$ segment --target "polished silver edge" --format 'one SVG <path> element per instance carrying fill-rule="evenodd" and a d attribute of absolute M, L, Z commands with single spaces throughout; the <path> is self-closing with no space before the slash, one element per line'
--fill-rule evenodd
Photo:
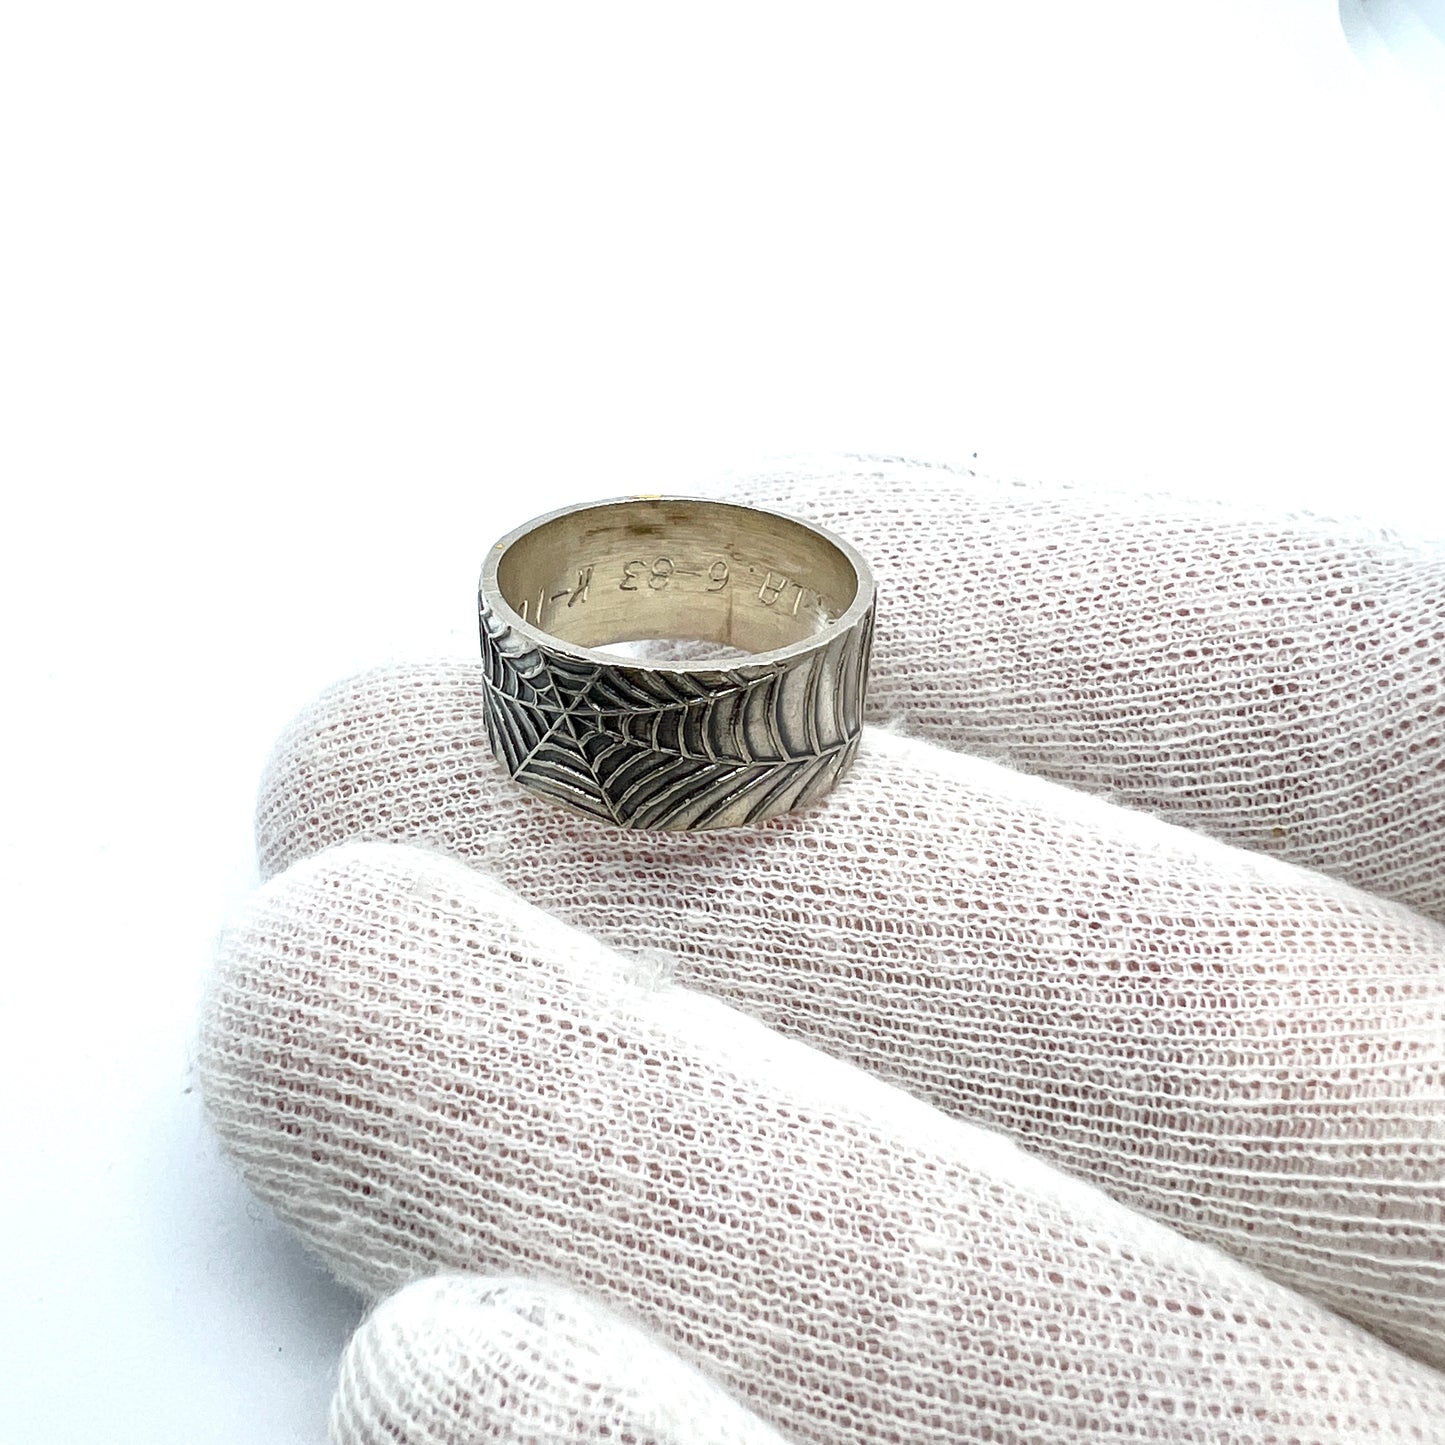
<path fill-rule="evenodd" d="M 498 589 L 497 572 L 504 553 L 517 540 L 561 517 L 636 502 L 684 502 L 752 512 L 801 526 L 829 542 L 849 561 L 858 580 L 854 600 L 846 610 L 815 633 L 783 648 L 748 654 L 736 660 L 738 665 L 783 662 L 805 655 L 856 625 L 875 606 L 876 586 L 870 566 L 856 548 L 832 530 L 810 520 L 771 509 L 683 494 L 633 494 L 566 506 L 538 516 L 512 529 L 492 546 L 483 565 L 478 588 L 479 607 L 484 598 L 488 609 L 511 629 L 538 646 L 585 663 L 615 664 L 620 660 L 615 654 L 566 642 L 524 620 L 506 601 Z M 717 670 L 717 662 L 666 661 L 653 663 L 629 660 L 629 665 L 664 672 L 686 673 Z"/>

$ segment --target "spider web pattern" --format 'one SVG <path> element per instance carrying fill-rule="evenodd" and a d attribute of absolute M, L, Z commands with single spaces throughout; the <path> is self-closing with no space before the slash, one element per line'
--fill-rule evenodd
<path fill-rule="evenodd" d="M 872 632 L 872 614 L 805 656 L 790 661 L 682 672 L 620 663 L 583 662 L 539 646 L 510 627 L 479 597 L 487 730 L 494 753 L 518 782 L 558 802 L 621 827 L 676 830 L 726 827 L 752 823 L 807 804 L 825 795 L 847 769 L 857 751 Z"/>

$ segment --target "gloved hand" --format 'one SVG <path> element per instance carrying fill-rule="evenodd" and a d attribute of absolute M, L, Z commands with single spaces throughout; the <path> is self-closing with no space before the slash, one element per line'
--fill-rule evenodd
<path fill-rule="evenodd" d="M 627 834 L 556 808 L 511 785 L 485 746 L 479 666 L 454 661 L 383 668 L 335 686 L 279 742 L 261 788 L 257 841 L 266 882 L 224 934 L 203 1030 L 202 1080 L 215 1126 L 250 1183 L 344 1279 L 380 1300 L 344 1360 L 332 1428 L 336 1441 L 822 1441 L 1435 1441 L 1445 1437 L 1445 778 L 1445 554 L 1349 526 L 1201 504 L 1000 482 L 943 468 L 853 459 L 729 486 L 729 497 L 815 519 L 846 536 L 874 565 L 880 591 L 868 734 L 853 771 L 823 804 L 755 828 L 707 834 Z"/>

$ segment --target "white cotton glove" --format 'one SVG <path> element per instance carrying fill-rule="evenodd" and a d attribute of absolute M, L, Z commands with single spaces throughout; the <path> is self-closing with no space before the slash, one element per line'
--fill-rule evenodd
<path fill-rule="evenodd" d="M 362 1445 L 450 1445 L 500 1440 L 512 1445 L 584 1440 L 626 1441 L 636 1445 L 784 1445 L 783 1438 L 637 1326 L 553 1281 L 441 1275 L 420 1280 L 388 1298 L 359 1328 L 343 1357 L 331 1421 L 332 1439 Z"/>
<path fill-rule="evenodd" d="M 880 598 L 870 696 L 872 720 L 898 719 L 920 736 L 1110 798 L 1251 849 L 1303 864 L 1445 920 L 1445 547 L 1417 547 L 1362 527 L 1204 502 L 997 480 L 941 467 L 858 457 L 730 483 L 730 499 L 807 516 L 853 540 L 875 568 Z"/>
<path fill-rule="evenodd" d="M 707 835 L 628 835 L 560 811 L 511 786 L 486 752 L 477 668 L 454 663 L 386 669 L 332 689 L 282 739 L 263 785 L 257 834 L 269 883 L 227 934 L 205 1029 L 204 1080 L 216 1124 L 253 1184 L 350 1280 L 376 1295 L 443 1268 L 526 1273 L 572 1283 L 665 1341 L 798 1440 L 1434 1440 L 1445 1417 L 1445 1382 L 1328 1311 L 1346 1315 L 1423 1362 L 1445 1363 L 1445 1138 L 1442 1101 L 1445 928 L 1394 902 L 928 742 L 870 731 L 853 773 L 824 805 L 757 828 Z M 1282 849 L 1430 908 L 1443 897 L 1439 615 L 1425 604 L 1440 558 L 1331 526 L 1232 521 L 1211 509 L 1009 487 L 933 469 L 863 464 L 817 479 L 734 488 L 733 495 L 814 517 L 849 536 L 881 574 L 877 706 L 950 743 L 981 746 L 1240 840 Z M 487 1407 L 494 1434 L 445 1423 L 377 1440 L 540 1439 Z M 1389 848 L 1325 848 L 1371 816 L 1400 818 Z M 421 1396 L 473 1399 L 465 1372 L 416 1364 Z M 951 586 L 900 591 L 930 547 L 953 558 Z M 601 1393 L 625 1398 L 672 1390 L 651 1366 Z M 872 1077 L 767 1031 L 707 995 L 869 1070 Z M 360 838 L 418 842 L 463 859 L 374 844 L 309 855 Z M 1303 692 L 1283 639 L 1316 654 Z M 963 1120 L 1005 1132 L 1099 1192 Z M 394 1358 L 431 1360 L 422 1327 Z M 1263 835 L 1251 798 L 1270 800 Z M 1050 719 L 1070 745 L 1050 751 Z"/>

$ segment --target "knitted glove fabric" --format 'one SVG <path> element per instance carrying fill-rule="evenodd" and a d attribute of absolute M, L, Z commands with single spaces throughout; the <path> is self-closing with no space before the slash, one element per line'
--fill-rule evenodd
<path fill-rule="evenodd" d="M 344 1277 L 376 1296 L 444 1269 L 507 1275 L 403 1294 L 362 1330 L 337 1400 L 336 1440 L 694 1439 L 696 1369 L 720 1384 L 716 1426 L 821 1441 L 1436 1440 L 1445 1360 L 1445 1123 L 1445 557 L 1347 524 L 992 480 L 945 469 L 862 457 L 730 482 L 728 496 L 823 521 L 859 545 L 880 580 L 870 726 L 853 772 L 825 804 L 758 827 L 711 835 L 626 834 L 549 806 L 510 784 L 485 747 L 480 667 L 454 661 L 387 666 L 332 687 L 286 731 L 262 780 L 256 838 L 267 883 L 225 935 L 204 1029 L 203 1082 L 216 1127 L 249 1180 Z M 555 1296 L 498 1304 L 519 1273 Z M 499 1359 L 531 1372 L 513 1389 Z"/>
<path fill-rule="evenodd" d="M 1364 526 L 1219 502 L 998 479 L 945 467 L 863 457 L 801 462 L 726 484 L 728 499 L 795 513 L 838 530 L 860 548 L 877 574 L 880 604 L 869 698 L 873 720 L 898 719 L 921 736 L 1110 798 L 1249 848 L 1303 864 L 1445 919 L 1445 546 L 1410 543 Z"/>
<path fill-rule="evenodd" d="M 585 1439 L 629 1441 L 634 1445 L 785 1445 L 781 1437 L 633 1323 L 564 1287 L 543 1281 L 442 1274 L 419 1281 L 387 1299 L 360 1326 L 343 1357 L 331 1421 L 331 1438 L 339 1445 L 454 1445 L 460 1441 L 506 1445 L 554 1445 Z"/>
<path fill-rule="evenodd" d="M 1031 1158 L 1003 1137 L 961 1122 L 849 1065 L 799 1043 L 563 924 L 462 863 L 416 849 L 374 843 L 341 846 L 298 864 L 260 890 L 226 933 L 205 1037 L 207 1091 L 216 1121 L 249 1182 L 344 1278 L 375 1297 L 438 1271 L 510 1272 L 562 1281 L 639 1321 L 786 1436 L 833 1445 L 931 1445 L 963 1440 L 1060 1441 L 1426 1440 L 1445 1413 L 1445 1378 L 1284 1287 Z"/>
<path fill-rule="evenodd" d="M 1445 926 L 1333 880 L 981 760 L 870 728 L 852 773 L 823 806 L 756 828 L 720 834 L 625 834 L 558 809 L 511 785 L 486 750 L 478 667 L 457 663 L 387 668 L 337 686 L 305 713 L 281 742 L 263 787 L 260 844 L 269 867 L 359 836 L 426 843 L 468 859 L 532 902 L 632 955 L 662 952 L 678 979 L 909 1090 L 953 1115 L 1003 1130 L 1043 1157 L 1191 1235 L 1219 1246 L 1436 1364 L 1445 1361 L 1445 1140 L 1441 1127 L 1445 1050 Z"/>

